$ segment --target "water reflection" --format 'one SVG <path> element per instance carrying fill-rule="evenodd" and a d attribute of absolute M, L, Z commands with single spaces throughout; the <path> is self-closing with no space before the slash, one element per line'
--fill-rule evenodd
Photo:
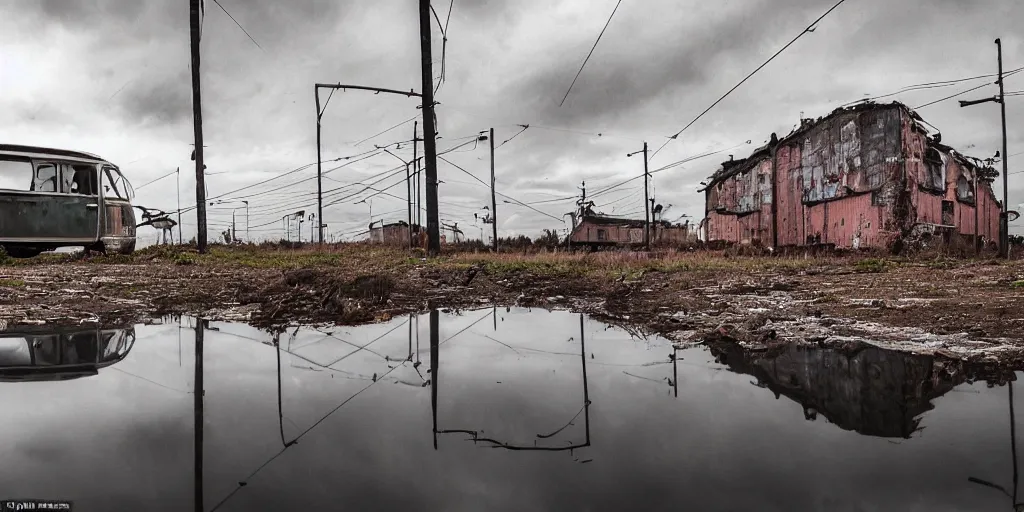
<path fill-rule="evenodd" d="M 42 327 L 26 327 L 0 332 L 0 381 L 40 381 L 67 380 L 96 375 L 99 369 L 115 364 L 127 356 L 135 341 L 135 330 L 131 327 L 119 329 L 95 327 L 75 328 L 40 326 Z"/>
<path fill-rule="evenodd" d="M 889 351 L 863 345 L 851 350 L 792 346 L 769 352 L 747 352 L 735 346 L 720 346 L 712 349 L 720 363 L 727 364 L 733 371 L 754 376 L 757 380 L 754 384 L 795 401 L 803 406 L 805 419 L 813 421 L 820 414 L 838 427 L 865 435 L 896 438 L 908 438 L 919 429 L 922 414 L 934 408 L 932 401 L 966 381 L 963 373 L 930 356 Z"/>
<path fill-rule="evenodd" d="M 427 312 L 421 334 L 418 315 L 362 327 L 300 327 L 271 336 L 245 325 L 189 321 L 185 326 L 138 326 L 141 340 L 116 368 L 70 386 L 59 382 L 0 386 L 5 421 L 0 423 L 0 480 L 27 498 L 70 499 L 84 510 L 301 510 L 342 508 L 357 510 L 642 510 L 690 508 L 697 510 L 1011 510 L 1016 497 L 1015 430 L 1007 436 L 1006 414 L 1014 423 L 1014 388 L 964 383 L 956 371 L 928 358 L 872 351 L 783 350 L 761 354 L 676 348 L 662 338 L 640 339 L 572 313 L 490 309 L 461 313 Z M 184 365 L 180 367 L 174 330 L 184 335 Z M 836 425 L 804 420 L 816 412 Z"/>
<path fill-rule="evenodd" d="M 437 434 L 467 434 L 474 443 L 485 443 L 492 447 L 516 451 L 567 451 L 571 454 L 577 449 L 590 446 L 590 402 L 588 388 L 586 348 L 585 341 L 584 316 L 579 314 L 579 329 L 582 393 L 582 407 L 569 421 L 559 428 L 546 434 L 538 433 L 532 445 L 515 444 L 481 436 L 482 431 L 478 429 L 448 428 L 438 430 L 438 421 L 437 404 L 440 385 L 439 372 L 441 359 L 439 355 L 440 344 L 438 323 L 439 313 L 434 309 L 430 314 L 431 371 L 432 397 L 431 403 L 433 426 L 433 448 L 437 450 Z M 584 417 L 585 439 L 582 443 L 571 443 L 555 446 L 540 444 L 538 440 L 550 440 L 574 424 L 581 413 Z M 497 309 L 493 308 L 491 315 L 494 319 L 494 330 L 497 331 Z M 501 341 L 493 340 L 510 348 L 515 349 Z M 578 461 L 582 463 L 589 462 L 593 459 Z"/>

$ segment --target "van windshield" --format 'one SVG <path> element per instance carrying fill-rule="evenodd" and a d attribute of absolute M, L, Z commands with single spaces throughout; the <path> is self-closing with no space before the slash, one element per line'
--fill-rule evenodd
<path fill-rule="evenodd" d="M 104 189 L 109 195 L 113 195 L 122 199 L 130 199 L 134 196 L 134 191 L 129 183 L 117 169 L 110 167 L 104 167 L 104 173 L 107 179 L 107 184 Z"/>

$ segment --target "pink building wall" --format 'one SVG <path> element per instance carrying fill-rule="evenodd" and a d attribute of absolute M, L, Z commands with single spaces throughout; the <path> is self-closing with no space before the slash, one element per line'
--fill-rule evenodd
<path fill-rule="evenodd" d="M 977 191 L 973 191 L 976 166 L 947 146 L 929 140 L 915 113 L 898 103 L 886 105 L 868 105 L 840 110 L 817 121 L 806 120 L 803 126 L 773 147 L 766 146 L 755 151 L 749 159 L 725 163 L 706 189 L 706 239 L 767 245 L 775 243 L 773 230 L 778 228 L 777 245 L 831 244 L 843 248 L 886 247 L 918 225 L 951 226 L 957 234 L 974 235 L 975 201 L 979 210 L 978 229 L 985 240 L 998 239 L 999 206 L 988 181 L 979 178 Z M 771 185 L 774 174 L 774 197 Z"/>

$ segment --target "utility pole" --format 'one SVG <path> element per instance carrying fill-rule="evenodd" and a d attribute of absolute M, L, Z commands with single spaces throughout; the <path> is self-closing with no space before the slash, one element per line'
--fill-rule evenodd
<path fill-rule="evenodd" d="M 311 231 L 310 240 L 312 244 L 314 233 L 314 227 L 315 227 L 314 223 L 317 216 L 315 213 L 311 213 L 309 218 L 310 222 L 310 227 Z M 322 242 L 322 238 L 321 236 L 321 240 Z"/>
<path fill-rule="evenodd" d="M 321 145 L 321 125 L 322 113 L 319 98 L 319 87 L 315 85 L 314 90 L 316 109 L 316 133 L 317 155 L 317 199 L 318 213 L 322 216 L 322 168 Z M 319 236 L 322 243 L 322 229 Z"/>
<path fill-rule="evenodd" d="M 998 70 L 999 100 L 1001 111 L 1002 138 L 1003 196 L 1003 209 L 1001 217 L 1002 252 L 1004 257 L 1010 258 L 1009 234 L 1008 175 L 1008 170 L 1007 131 L 1004 83 L 1001 40 L 998 37 L 995 41 L 997 48 Z"/>
<path fill-rule="evenodd" d="M 436 151 L 436 137 L 435 130 L 431 42 L 431 24 L 430 4 L 429 0 L 419 0 L 420 41 L 421 52 L 422 96 L 422 108 L 424 120 L 424 142 L 426 179 L 427 183 L 426 197 L 427 217 L 428 253 L 432 255 L 440 254 L 440 239 L 438 209 Z"/>
<path fill-rule="evenodd" d="M 180 167 L 176 167 L 176 183 L 177 205 L 177 210 L 179 238 L 179 245 L 182 245 L 182 237 L 181 214 L 180 191 Z M 172 234 L 172 242 L 173 240 L 173 232 Z"/>
<path fill-rule="evenodd" d="M 642 150 L 627 154 L 628 158 L 642 152 L 644 157 L 644 194 L 645 214 L 643 240 L 645 249 L 650 250 L 650 231 L 651 217 L 650 202 L 648 186 L 649 179 L 648 164 L 648 144 L 645 142 Z"/>
<path fill-rule="evenodd" d="M 979 100 L 959 101 L 960 106 L 965 107 L 992 101 L 1001 104 L 1002 146 L 1001 154 L 1002 158 L 1003 195 L 1002 208 L 1000 215 L 999 252 L 1001 257 L 1010 258 L 1009 242 L 1008 187 L 1008 161 L 1006 117 L 1001 39 L 996 39 L 998 67 L 998 78 L 996 83 L 999 87 L 999 94 L 995 97 Z M 977 207 L 977 189 L 976 192 L 976 209 Z"/>
<path fill-rule="evenodd" d="M 498 242 L 497 225 L 496 204 L 495 181 L 495 160 L 494 155 L 495 151 L 494 138 L 494 129 L 490 128 L 489 132 L 490 146 L 491 188 L 491 201 L 492 232 L 493 240 L 492 245 L 494 252 L 498 252 Z"/>
<path fill-rule="evenodd" d="M 412 188 L 409 162 L 405 164 L 407 191 L 407 205 L 408 227 L 408 240 L 410 249 L 413 248 L 412 210 Z"/>
<path fill-rule="evenodd" d="M 420 230 L 422 230 L 421 217 L 422 202 L 421 189 L 422 191 L 421 183 L 420 166 L 418 162 L 418 121 L 414 121 L 414 127 L 413 146 L 414 150 L 413 161 L 413 173 L 415 177 L 415 194 L 416 198 L 415 203 L 415 215 L 416 223 Z"/>
<path fill-rule="evenodd" d="M 194 125 L 195 153 L 197 231 L 197 245 L 199 253 L 206 253 L 207 247 L 206 201 L 205 196 L 202 119 L 200 75 L 200 0 L 190 0 L 191 66 L 192 96 Z"/>

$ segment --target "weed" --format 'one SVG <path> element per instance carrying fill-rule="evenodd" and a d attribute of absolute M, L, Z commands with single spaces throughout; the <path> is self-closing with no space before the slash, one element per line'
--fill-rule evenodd
<path fill-rule="evenodd" d="M 5 249 L 0 245 L 0 265 L 10 265 L 14 263 L 15 259 L 8 255 Z"/>
<path fill-rule="evenodd" d="M 25 281 L 18 279 L 0 279 L 0 287 L 25 287 Z"/>
<path fill-rule="evenodd" d="M 879 273 L 887 271 L 887 265 L 886 261 L 882 259 L 869 258 L 858 261 L 854 266 L 857 272 L 874 273 Z"/>
<path fill-rule="evenodd" d="M 1024 289 L 1024 280 L 1018 280 L 1011 283 L 1010 287 L 1016 289 Z"/>

